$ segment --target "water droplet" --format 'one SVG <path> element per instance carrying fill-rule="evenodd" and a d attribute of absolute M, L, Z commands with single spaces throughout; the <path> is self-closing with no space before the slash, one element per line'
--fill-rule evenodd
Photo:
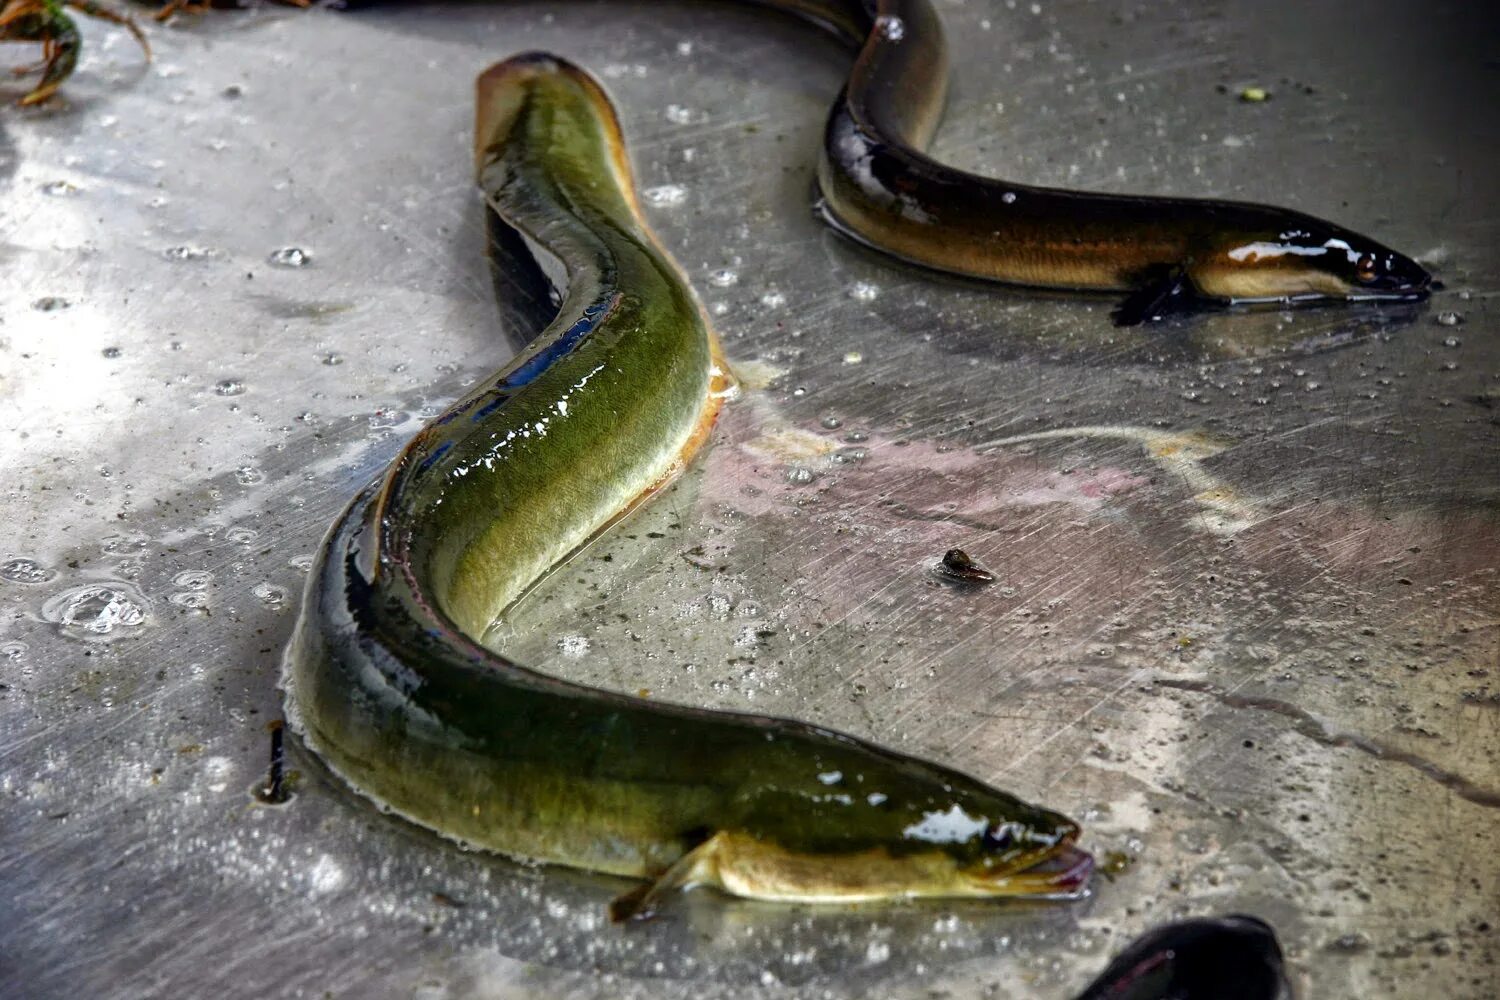
<path fill-rule="evenodd" d="M 55 571 L 35 560 L 24 557 L 14 557 L 0 564 L 0 578 L 11 582 L 27 584 L 38 584 L 47 582 L 55 576 Z"/>
<path fill-rule="evenodd" d="M 270 264 L 279 267 L 295 269 L 311 265 L 313 259 L 309 253 L 298 247 L 282 247 L 269 254 L 267 259 Z"/>
<path fill-rule="evenodd" d="M 329 353 L 322 358 L 322 363 L 326 366 L 336 366 L 341 365 L 344 361 L 343 357 L 336 353 Z"/>
<path fill-rule="evenodd" d="M 28 643 L 18 640 L 12 640 L 0 644 L 0 660 L 11 662 L 18 662 L 24 659 L 29 649 Z"/>
<path fill-rule="evenodd" d="M 753 625 L 746 625 L 738 631 L 732 643 L 738 648 L 754 648 L 762 645 L 767 636 L 763 634 L 765 630 Z"/>
<path fill-rule="evenodd" d="M 168 248 L 162 251 L 162 256 L 168 260 L 177 261 L 190 261 L 207 259 L 218 256 L 218 252 L 210 248 L 181 245 Z"/>
<path fill-rule="evenodd" d="M 715 271 L 708 277 L 711 284 L 717 287 L 729 287 L 735 285 L 739 279 L 738 272 L 728 268 L 724 268 Z"/>
<path fill-rule="evenodd" d="M 1452 327 L 1460 325 L 1465 321 L 1463 315 L 1455 311 L 1444 311 L 1437 314 L 1434 318 L 1435 322 L 1439 325 L 1448 327 Z"/>
<path fill-rule="evenodd" d="M 77 194 L 81 190 L 77 186 L 65 180 L 56 180 L 42 185 L 40 189 L 44 195 L 59 197 L 69 197 Z"/>
<path fill-rule="evenodd" d="M 1008 191 L 1002 194 L 1002 202 L 1006 204 L 1013 204 L 1017 199 L 1017 195 L 1013 192 Z"/>
<path fill-rule="evenodd" d="M 315 558 L 313 554 L 300 554 L 289 559 L 288 564 L 293 568 L 304 574 L 310 572 Z"/>
<path fill-rule="evenodd" d="M 192 590 L 204 590 L 210 585 L 214 578 L 213 573 L 205 570 L 183 570 L 174 576 L 172 582 L 176 586 Z"/>
<path fill-rule="evenodd" d="M 667 207 L 680 205 L 685 201 L 688 193 L 687 188 L 679 184 L 665 184 L 647 188 L 643 193 L 648 204 L 660 207 Z"/>
<path fill-rule="evenodd" d="M 130 584 L 121 583 L 89 584 L 70 588 L 52 596 L 42 606 L 43 619 L 59 625 L 65 634 L 74 634 L 80 637 L 103 637 L 124 629 L 141 626 L 145 621 L 145 600 Z"/>
<path fill-rule="evenodd" d="M 675 104 L 669 104 L 665 111 L 665 116 L 667 120 L 675 124 L 683 125 L 691 123 L 694 118 L 694 114 L 691 109 L 674 103 Z"/>
<path fill-rule="evenodd" d="M 820 424 L 824 429 L 836 429 L 842 426 L 842 421 L 836 416 L 829 415 L 821 419 Z"/>
<path fill-rule="evenodd" d="M 285 607 L 288 597 L 288 592 L 286 588 L 267 582 L 262 582 L 255 585 L 252 589 L 252 594 L 266 607 L 279 610 Z"/>
<path fill-rule="evenodd" d="M 861 352 L 857 351 L 848 351 L 843 355 L 842 360 L 845 365 L 857 365 L 863 362 L 863 356 Z"/>
<path fill-rule="evenodd" d="M 367 419 L 368 425 L 373 429 L 384 429 L 396 426 L 404 422 L 408 415 L 403 411 L 387 407 L 382 407 L 376 409 Z"/>
<path fill-rule="evenodd" d="M 120 348 L 112 346 L 104 348 L 100 354 L 107 359 L 115 359 L 120 357 L 122 353 Z"/>
<path fill-rule="evenodd" d="M 1370 940 L 1365 934 L 1358 932 L 1352 932 L 1341 936 L 1329 943 L 1328 948 L 1332 951 L 1351 953 L 1364 952 L 1372 946 Z"/>
<path fill-rule="evenodd" d="M 224 379 L 215 383 L 214 388 L 215 393 L 221 396 L 236 396 L 245 392 L 246 388 L 244 383 L 237 379 Z"/>
<path fill-rule="evenodd" d="M 557 640 L 557 646 L 564 655 L 575 658 L 581 657 L 588 652 L 590 645 L 589 639 L 581 635 L 574 634 L 564 636 Z"/>
<path fill-rule="evenodd" d="M 206 610 L 211 603 L 207 594 L 195 591 L 184 591 L 171 594 L 168 599 L 173 605 L 190 610 Z"/>
<path fill-rule="evenodd" d="M 32 301 L 32 309 L 45 312 L 56 311 L 70 308 L 72 304 L 68 299 L 55 296 L 46 296 Z"/>
<path fill-rule="evenodd" d="M 265 481 L 265 476 L 262 471 L 252 466 L 246 465 L 238 468 L 235 473 L 235 480 L 244 486 L 257 485 Z"/>
<path fill-rule="evenodd" d="M 1462 341 L 1456 337 L 1446 337 L 1442 342 L 1443 346 L 1450 348 L 1456 348 L 1461 346 Z"/>
<path fill-rule="evenodd" d="M 782 292 L 775 290 L 767 292 L 761 296 L 760 303 L 768 308 L 780 308 L 786 304 L 786 297 Z"/>
<path fill-rule="evenodd" d="M 891 15 L 882 15 L 877 22 L 877 26 L 883 37 L 892 42 L 902 41 L 905 35 L 905 26 L 903 20 L 899 17 Z"/>
<path fill-rule="evenodd" d="M 880 293 L 879 285 L 865 281 L 857 281 L 849 290 L 849 297 L 861 302 L 872 302 Z"/>
<path fill-rule="evenodd" d="M 788 483 L 795 485 L 804 485 L 813 482 L 816 477 L 815 473 L 811 470 L 805 467 L 799 466 L 792 466 L 786 472 L 786 479 Z"/>

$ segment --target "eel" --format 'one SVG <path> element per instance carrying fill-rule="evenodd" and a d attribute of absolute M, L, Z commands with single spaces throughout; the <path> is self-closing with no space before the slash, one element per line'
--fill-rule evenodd
<path fill-rule="evenodd" d="M 1129 293 L 1113 315 L 1119 325 L 1132 325 L 1207 304 L 1294 303 L 1422 299 L 1432 279 L 1417 262 L 1373 240 L 1299 211 L 1245 202 L 1094 193 L 1034 186 L 971 174 L 937 162 L 924 153 L 943 114 L 948 78 L 946 43 L 932 0 L 755 0 L 826 26 L 859 52 L 829 116 L 817 171 L 818 207 L 829 223 L 858 242 L 905 261 L 961 276 L 1024 286 Z"/>
<path fill-rule="evenodd" d="M 447 837 L 506 855 L 645 880 L 610 908 L 616 920 L 651 915 L 676 888 L 706 884 L 746 898 L 837 903 L 921 896 L 1075 898 L 1086 891 L 1093 865 L 1074 822 L 953 770 L 803 722 L 665 704 L 579 685 L 527 669 L 484 647 L 483 635 L 533 583 L 674 475 L 704 438 L 726 389 L 707 320 L 690 286 L 641 218 L 617 118 L 601 87 L 584 71 L 556 57 L 532 52 L 498 63 L 477 79 L 476 168 L 493 227 L 529 248 L 538 274 L 556 276 L 561 286 L 550 323 L 499 373 L 476 386 L 405 445 L 386 472 L 358 494 L 328 534 L 313 569 L 283 675 L 289 722 L 336 774 L 380 805 Z"/>

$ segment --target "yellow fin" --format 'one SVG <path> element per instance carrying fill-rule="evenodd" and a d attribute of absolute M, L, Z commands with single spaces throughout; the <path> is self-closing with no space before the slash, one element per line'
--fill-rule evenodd
<path fill-rule="evenodd" d="M 643 884 L 616 898 L 608 905 L 611 921 L 650 920 L 665 904 L 669 893 L 703 884 L 719 885 L 718 869 L 719 855 L 725 834 L 714 835 L 681 857 L 652 881 Z"/>

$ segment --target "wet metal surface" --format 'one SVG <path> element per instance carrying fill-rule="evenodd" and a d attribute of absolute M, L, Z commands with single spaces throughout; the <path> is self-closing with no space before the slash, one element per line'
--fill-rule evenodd
<path fill-rule="evenodd" d="M 183 20 L 151 34 L 159 58 L 146 67 L 126 35 L 96 22 L 66 104 L 0 117 L 0 465 L 7 533 L 0 552 L 0 988 L 4 996 L 1069 997 L 1136 933 L 1184 914 L 1251 912 L 1276 925 L 1304 997 L 1494 996 L 1500 890 L 1500 356 L 1495 33 L 1464 3 L 1346 5 L 944 2 L 957 78 L 936 154 L 968 169 L 1072 186 L 1276 200 L 1370 233 L 1431 263 L 1448 288 L 1417 309 L 1205 315 L 1142 331 L 1111 328 L 1107 302 L 988 289 L 895 267 L 827 232 L 806 206 L 821 121 L 848 63 L 844 51 L 800 24 L 730 4 L 537 3 L 420 6 L 345 14 L 267 10 Z M 340 507 L 425 419 L 503 359 L 468 162 L 472 76 L 521 48 L 551 48 L 597 71 L 619 102 L 651 220 L 698 285 L 750 390 L 725 415 L 710 451 L 676 487 L 557 574 L 512 616 L 498 643 L 539 668 L 664 700 L 796 715 L 942 760 L 1083 820 L 1087 848 L 1129 863 L 1073 906 L 934 905 L 818 910 L 689 895 L 662 921 L 622 930 L 604 923 L 604 904 L 624 882 L 475 855 L 373 811 L 288 740 L 293 798 L 264 806 L 279 660 L 312 552 Z M 956 587 L 933 570 L 957 546 L 998 578 L 986 587 Z"/>

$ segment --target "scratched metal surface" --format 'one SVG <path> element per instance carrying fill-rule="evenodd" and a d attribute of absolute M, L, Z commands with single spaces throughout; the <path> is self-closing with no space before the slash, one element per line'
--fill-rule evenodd
<path fill-rule="evenodd" d="M 62 104 L 0 116 L 0 414 L 5 432 L 0 585 L 0 994 L 7 996 L 831 997 L 1069 997 L 1135 933 L 1183 914 L 1252 911 L 1278 927 L 1304 997 L 1494 996 L 1500 880 L 1499 410 L 1495 32 L 1465 2 L 1344 4 L 944 1 L 957 82 L 937 154 L 968 169 L 1086 187 L 1264 198 L 1334 217 L 1433 262 L 1448 289 L 1418 309 L 1209 315 L 1137 332 L 1111 329 L 1105 302 L 982 289 L 895 267 L 829 234 L 806 209 L 819 125 L 846 65 L 845 53 L 804 26 L 729 4 L 537 3 L 215 15 L 154 30 L 151 67 L 117 29 L 86 23 L 87 55 Z M 542 668 L 655 698 L 797 715 L 943 760 L 1084 820 L 1087 847 L 1131 863 L 1076 906 L 933 905 L 829 911 L 751 904 L 697 892 L 657 923 L 621 930 L 601 921 L 618 881 L 475 856 L 375 812 L 293 747 L 300 792 L 283 808 L 258 805 L 279 660 L 311 553 L 342 503 L 422 421 L 503 359 L 467 166 L 471 77 L 490 61 L 522 48 L 552 48 L 596 69 L 619 101 L 652 221 L 697 282 L 748 385 L 691 475 L 518 609 L 501 644 Z M 936 583 L 930 561 L 958 544 L 1000 575 L 992 588 L 963 594 Z M 306 267 L 269 263 L 280 248 L 305 250 Z M 1262 105 L 1235 99 L 1247 84 L 1273 91 Z"/>

